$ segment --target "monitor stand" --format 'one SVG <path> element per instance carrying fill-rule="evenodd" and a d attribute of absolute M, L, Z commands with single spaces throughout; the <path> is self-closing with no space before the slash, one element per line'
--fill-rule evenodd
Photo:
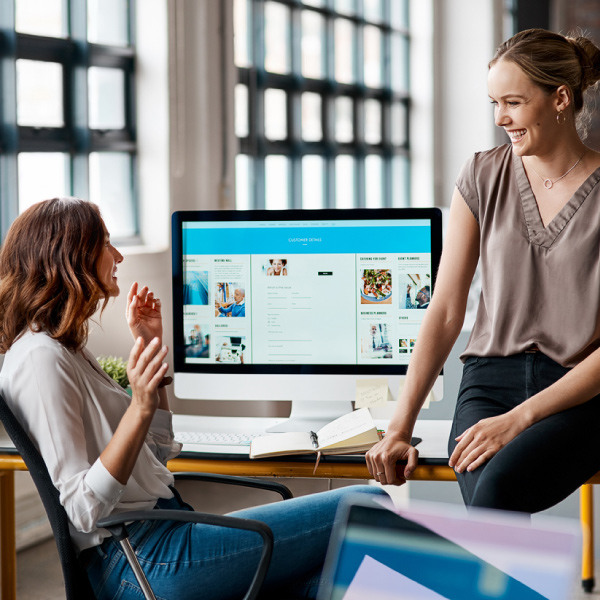
<path fill-rule="evenodd" d="M 317 431 L 326 424 L 345 414 L 349 413 L 353 411 L 353 406 L 351 401 L 303 401 L 297 400 L 292 402 L 292 406 L 289 418 L 267 429 L 269 433 L 276 432 L 280 432 L 303 431 L 301 432 Z"/>

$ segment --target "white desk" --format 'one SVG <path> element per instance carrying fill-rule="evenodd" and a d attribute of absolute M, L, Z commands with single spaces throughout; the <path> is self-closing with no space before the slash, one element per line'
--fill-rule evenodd
<path fill-rule="evenodd" d="M 197 431 L 263 434 L 267 429 L 281 422 L 286 419 L 249 417 L 243 418 L 217 417 L 182 415 L 175 414 L 173 421 L 173 426 L 175 433 L 179 431 Z M 417 446 L 421 458 L 428 464 L 434 464 L 447 465 L 448 454 L 447 445 L 451 424 L 450 420 L 422 420 L 417 422 L 413 436 L 423 439 Z M 223 446 L 192 444 L 184 444 L 182 451 L 186 455 L 190 453 L 229 455 L 243 457 L 249 457 L 249 447 L 239 446 Z M 375 419 L 376 426 L 385 430 L 388 424 L 387 420 Z"/>

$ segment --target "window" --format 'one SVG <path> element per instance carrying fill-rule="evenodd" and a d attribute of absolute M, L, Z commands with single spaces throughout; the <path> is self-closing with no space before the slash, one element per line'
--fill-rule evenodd
<path fill-rule="evenodd" d="M 15 0 L 3 2 L 0 9 L 0 20 L 3 42 L 0 46 L 0 91 L 2 99 L 2 126 L 0 130 L 0 184 L 2 192 L 1 226 L 4 233 L 17 214 L 39 200 L 60 195 L 73 195 L 92 200 L 99 205 L 111 235 L 120 241 L 133 240 L 138 236 L 135 184 L 136 146 L 134 104 L 134 49 L 132 35 L 134 0 Z"/>
<path fill-rule="evenodd" d="M 238 76 L 235 94 L 235 131 L 240 145 L 236 160 L 236 208 L 300 208 L 405 206 L 410 202 L 408 122 L 410 105 L 408 91 L 408 0 L 234 0 L 234 53 Z"/>

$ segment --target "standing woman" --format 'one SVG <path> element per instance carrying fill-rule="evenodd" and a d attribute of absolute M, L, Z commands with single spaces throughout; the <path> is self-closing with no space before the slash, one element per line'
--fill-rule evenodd
<path fill-rule="evenodd" d="M 587 37 L 566 37 L 543 29 L 522 31 L 500 46 L 489 65 L 488 88 L 496 125 L 504 129 L 511 143 L 473 155 L 465 164 L 456 183 L 436 289 L 422 325 L 403 391 L 386 437 L 367 454 L 368 469 L 383 483 L 402 483 L 416 468 L 418 453 L 409 443 L 416 417 L 462 327 L 469 287 L 479 260 L 482 277 L 482 293 L 473 332 L 462 356 L 464 367 L 449 444 L 450 459 L 467 505 L 530 512 L 543 510 L 563 500 L 600 468 L 600 154 L 584 144 L 577 129 L 586 116 L 583 93 L 600 80 L 600 50 Z M 400 458 L 408 461 L 400 479 L 395 474 L 395 464 Z"/>
<path fill-rule="evenodd" d="M 127 323 L 135 341 L 129 357 L 127 370 L 133 393 L 131 398 L 105 374 L 85 346 L 90 320 L 100 305 L 103 309 L 110 298 L 118 295 L 117 266 L 124 259 L 113 246 L 96 205 L 74 198 L 57 198 L 36 204 L 14 220 L 0 253 L 0 351 L 5 353 L 0 379 L 0 389 L 14 413 L 39 448 L 71 523 L 71 534 L 98 600 L 140 598 L 138 585 L 117 543 L 95 524 L 100 518 L 129 510 L 160 508 L 189 509 L 172 487 L 173 478 L 165 463 L 179 453 L 180 445 L 174 441 L 168 401 L 164 386 L 167 369 L 160 301 L 146 288 L 133 284 L 127 298 Z M 255 534 L 197 524 L 166 522 L 138 522 L 130 527 L 132 543 L 157 597 L 181 600 L 240 598 L 249 585 L 260 555 L 261 541 Z M 321 569 L 338 501 L 352 491 L 373 492 L 373 488 L 355 486 L 240 511 L 236 515 L 265 521 L 273 530 L 276 545 L 265 585 L 277 597 L 290 597 L 290 591 L 314 598 L 316 582 Z"/>

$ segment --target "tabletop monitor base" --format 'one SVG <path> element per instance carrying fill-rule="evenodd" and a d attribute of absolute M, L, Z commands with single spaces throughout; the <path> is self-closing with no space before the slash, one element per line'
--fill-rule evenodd
<path fill-rule="evenodd" d="M 267 429 L 268 433 L 278 432 L 305 431 L 317 431 L 326 424 L 347 413 L 352 412 L 353 408 L 351 401 L 292 401 L 292 406 L 289 418 Z"/>

